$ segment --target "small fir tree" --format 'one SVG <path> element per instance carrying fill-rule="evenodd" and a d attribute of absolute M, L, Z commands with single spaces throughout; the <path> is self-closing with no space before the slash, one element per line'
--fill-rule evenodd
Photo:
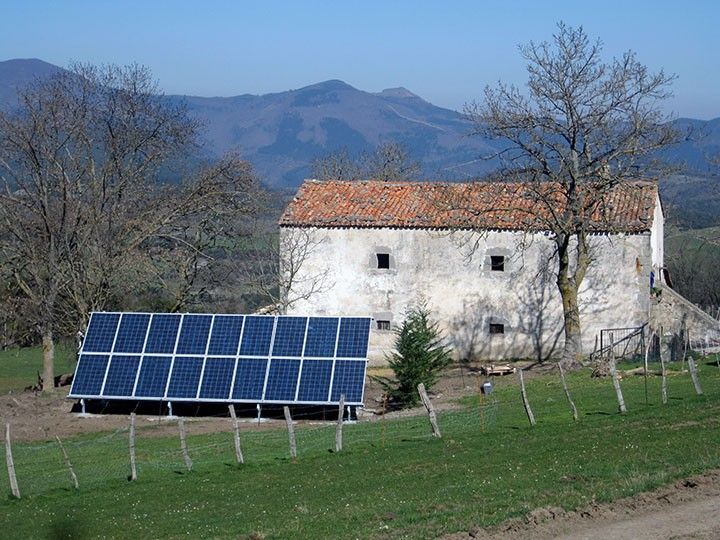
<path fill-rule="evenodd" d="M 422 382 L 429 391 L 436 382 L 440 374 L 452 361 L 450 347 L 446 345 L 437 324 L 430 319 L 430 312 L 425 304 L 409 309 L 401 327 L 396 330 L 395 351 L 388 356 L 388 363 L 394 374 L 394 379 L 384 378 L 378 379 L 392 400 L 403 408 L 416 405 L 419 401 L 417 385 Z"/>

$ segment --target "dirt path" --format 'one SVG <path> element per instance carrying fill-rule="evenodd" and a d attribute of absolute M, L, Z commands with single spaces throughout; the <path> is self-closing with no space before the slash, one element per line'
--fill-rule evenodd
<path fill-rule="evenodd" d="M 702 475 L 679 481 L 658 490 L 603 504 L 594 504 L 574 512 L 566 512 L 560 508 L 542 508 L 532 511 L 524 519 L 511 520 L 490 529 L 475 528 L 468 532 L 445 536 L 444 540 L 476 539 L 485 540 L 506 540 L 524 538 L 542 540 L 679 540 L 683 539 L 706 540 L 720 538 L 720 471 L 710 471 Z"/>
<path fill-rule="evenodd" d="M 621 540 L 691 539 L 715 539 L 720 537 L 720 496 L 714 496 L 707 499 L 685 503 L 669 509 L 648 513 L 641 516 L 611 523 L 596 523 L 589 527 L 556 537 L 559 540 L 581 539 L 586 540 L 605 540 L 609 538 Z"/>

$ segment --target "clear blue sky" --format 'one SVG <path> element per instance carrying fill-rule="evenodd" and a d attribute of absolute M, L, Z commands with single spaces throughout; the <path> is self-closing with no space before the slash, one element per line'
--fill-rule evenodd
<path fill-rule="evenodd" d="M 166 92 L 209 96 L 282 91 L 329 79 L 339 78 L 363 90 L 374 91 L 402 85 L 437 105 L 460 109 L 464 103 L 481 97 L 482 87 L 499 79 L 520 84 L 525 80 L 524 65 L 517 52 L 517 44 L 550 39 L 558 20 L 585 27 L 588 33 L 603 40 L 608 58 L 631 48 L 650 69 L 662 68 L 679 76 L 668 111 L 679 115 L 706 119 L 720 116 L 720 3 L 716 0 L 684 1 L 607 0 L 602 2 L 519 0 L 425 2 L 421 1 L 273 1 L 68 0 L 61 1 L 3 0 L 0 10 L 0 59 L 36 57 L 61 66 L 72 60 L 124 64 L 136 62 L 149 66 Z"/>

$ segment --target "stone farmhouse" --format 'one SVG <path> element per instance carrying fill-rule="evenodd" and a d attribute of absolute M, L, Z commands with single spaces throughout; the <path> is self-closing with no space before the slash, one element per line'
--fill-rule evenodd
<path fill-rule="evenodd" d="M 287 306 L 288 313 L 372 316 L 375 320 L 371 338 L 371 360 L 380 361 L 393 344 L 393 329 L 401 323 L 408 308 L 425 301 L 461 358 L 488 359 L 515 358 L 548 358 L 563 345 L 562 307 L 554 276 L 554 243 L 537 221 L 537 200 L 530 193 L 538 184 L 477 182 L 467 183 L 351 181 L 326 181 L 306 180 L 280 219 L 281 245 L 302 239 L 310 244 L 302 252 L 302 260 L 288 261 L 289 253 L 280 257 L 286 271 L 292 266 L 293 278 L 286 280 L 295 300 Z M 593 261 L 579 291 L 584 353 L 589 354 L 597 347 L 597 337 L 603 329 L 640 328 L 659 316 L 667 328 L 684 326 L 691 317 L 696 324 L 716 326 L 716 322 L 672 291 L 663 296 L 663 212 L 656 182 L 640 181 L 615 187 L 591 221 L 590 245 Z M 673 300 L 670 305 L 659 306 L 662 298 Z"/>

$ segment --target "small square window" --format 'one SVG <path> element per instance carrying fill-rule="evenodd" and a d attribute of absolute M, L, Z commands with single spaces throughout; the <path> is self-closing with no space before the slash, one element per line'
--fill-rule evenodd
<path fill-rule="evenodd" d="M 505 270 L 504 265 L 505 267 L 505 256 L 490 256 L 491 268 L 492 271 L 499 271 L 501 272 Z"/>
<path fill-rule="evenodd" d="M 380 330 L 389 330 L 391 329 L 390 322 L 391 321 L 385 320 L 378 320 L 376 321 L 377 329 Z"/>
<path fill-rule="evenodd" d="M 378 253 L 376 254 L 377 260 L 377 268 L 380 269 L 389 269 L 390 267 L 390 263 L 389 254 L 387 253 Z"/>
<path fill-rule="evenodd" d="M 491 335 L 496 334 L 504 334 L 504 324 L 498 323 L 490 323 L 489 326 L 489 332 Z"/>

